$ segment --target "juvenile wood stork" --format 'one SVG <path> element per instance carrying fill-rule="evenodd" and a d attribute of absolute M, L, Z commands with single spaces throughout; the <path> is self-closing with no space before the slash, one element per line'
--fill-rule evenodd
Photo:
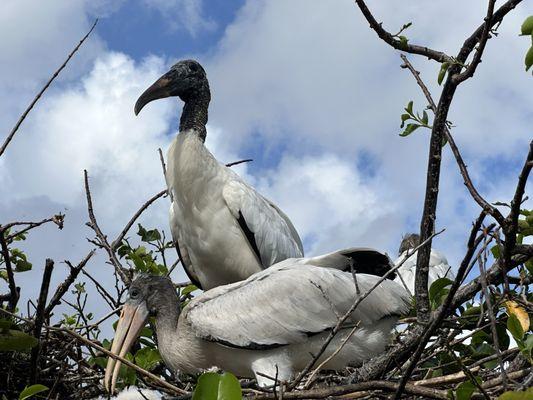
<path fill-rule="evenodd" d="M 359 297 L 369 291 L 380 278 L 375 275 L 356 273 L 357 289 L 351 272 L 344 272 L 346 260 L 339 251 L 324 256 L 299 260 L 286 260 L 251 276 L 246 280 L 218 287 L 205 292 L 194 298 L 180 311 L 179 300 L 171 281 L 165 277 L 141 275 L 134 280 L 129 289 L 129 296 L 122 310 L 111 351 L 122 356 L 126 354 L 150 315 L 154 316 L 160 354 L 168 368 L 188 373 L 196 373 L 212 367 L 217 367 L 243 377 L 255 377 L 261 386 L 272 385 L 272 381 L 258 373 L 286 381 L 303 369 L 318 351 L 331 330 Z M 388 343 L 392 330 L 400 315 L 408 311 L 410 306 L 410 296 L 402 286 L 387 278 L 360 303 L 318 361 L 322 361 L 333 354 L 348 336 L 345 346 L 322 367 L 328 369 L 340 369 L 348 365 L 358 365 L 382 352 Z M 107 390 L 113 392 L 121 363 L 109 357 L 104 381 Z M 357 325 L 355 332 L 349 337 L 349 333 Z"/>
<path fill-rule="evenodd" d="M 203 67 L 195 60 L 185 60 L 177 63 L 142 94 L 136 102 L 134 109 L 136 116 L 146 104 L 157 99 L 174 96 L 178 97 L 185 103 L 180 120 L 179 133 L 173 141 L 168 151 L 166 180 L 172 201 L 170 209 L 170 226 L 173 238 L 186 272 L 193 283 L 205 290 L 218 286 L 242 280 L 259 271 L 287 258 L 303 256 L 303 246 L 296 230 L 287 216 L 273 203 L 258 193 L 233 171 L 217 161 L 204 144 L 210 97 L 209 83 Z"/>
<path fill-rule="evenodd" d="M 432 248 L 430 255 L 428 279 L 428 287 L 439 278 L 446 277 L 454 281 L 455 276 L 445 256 L 436 250 Z M 417 252 L 414 252 L 397 270 L 396 281 L 401 284 L 402 279 L 410 293 L 414 296 L 415 288 L 416 265 L 417 259 Z M 404 236 L 399 249 L 399 256 L 394 263 L 397 265 L 405 259 L 406 255 L 420 244 L 420 238 L 418 234 L 411 233 Z"/>

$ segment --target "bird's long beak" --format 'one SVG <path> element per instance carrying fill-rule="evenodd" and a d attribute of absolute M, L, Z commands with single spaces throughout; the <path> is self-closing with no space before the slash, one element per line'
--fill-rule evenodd
<path fill-rule="evenodd" d="M 124 357 L 138 336 L 141 330 L 144 326 L 149 315 L 145 301 L 139 304 L 133 304 L 127 303 L 123 306 L 111 349 L 111 353 Z M 109 357 L 106 369 L 104 381 L 104 385 L 107 391 L 111 393 L 114 392 L 117 379 L 121 364 L 121 362 Z"/>
<path fill-rule="evenodd" d="M 143 93 L 138 99 L 135 104 L 134 109 L 135 115 L 138 115 L 142 108 L 151 101 L 172 96 L 172 90 L 171 85 L 173 81 L 171 74 L 171 71 L 170 71 L 161 77 L 153 84 L 147 89 Z"/>

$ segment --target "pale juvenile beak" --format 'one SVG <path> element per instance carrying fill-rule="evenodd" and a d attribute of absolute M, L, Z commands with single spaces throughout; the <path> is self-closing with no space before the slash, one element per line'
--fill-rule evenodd
<path fill-rule="evenodd" d="M 150 314 L 144 301 L 138 304 L 125 303 L 122 309 L 121 314 L 111 348 L 111 352 L 121 357 L 124 357 L 138 336 L 141 330 L 144 326 Z M 121 362 L 109 357 L 105 373 L 104 381 L 104 385 L 107 391 L 111 393 L 115 392 L 115 387 L 121 364 Z"/>

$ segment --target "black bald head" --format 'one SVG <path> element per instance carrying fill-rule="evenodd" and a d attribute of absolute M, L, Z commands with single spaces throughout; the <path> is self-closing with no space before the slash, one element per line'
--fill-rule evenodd
<path fill-rule="evenodd" d="M 169 97 L 177 96 L 186 103 L 195 99 L 200 99 L 209 102 L 210 98 L 209 86 L 206 73 L 203 67 L 196 60 L 182 60 L 173 65 L 167 73 L 162 76 L 140 96 L 135 105 L 134 112 L 137 115 L 145 105 L 154 100 Z"/>

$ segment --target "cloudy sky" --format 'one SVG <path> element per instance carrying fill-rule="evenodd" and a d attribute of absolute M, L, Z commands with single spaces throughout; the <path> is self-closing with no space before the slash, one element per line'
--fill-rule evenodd
<path fill-rule="evenodd" d="M 196 58 L 205 66 L 212 90 L 207 146 L 222 163 L 250 157 L 255 161 L 235 169 L 288 213 L 302 237 L 307 254 L 317 254 L 348 246 L 373 246 L 395 256 L 403 233 L 418 230 L 424 195 L 429 132 L 420 130 L 408 138 L 398 137 L 401 112 L 410 99 L 420 111 L 426 104 L 410 74 L 400 68 L 399 53 L 378 39 L 352 1 L 274 0 L 270 1 L 176 0 L 52 0 L 45 2 L 26 0 L 3 0 L 0 4 L 0 80 L 0 139 L 9 131 L 31 99 L 98 17 L 97 29 L 26 120 L 0 162 L 0 223 L 19 219 L 39 220 L 58 212 L 66 213 L 66 226 L 61 232 L 50 225 L 34 231 L 25 247 L 36 270 L 17 276 L 26 296 L 35 297 L 46 256 L 58 261 L 53 283 L 64 278 L 63 260 L 79 261 L 92 247 L 85 239 L 93 234 L 84 224 L 88 220 L 83 187 L 83 169 L 89 170 L 96 213 L 104 231 L 113 239 L 138 207 L 148 198 L 165 186 L 156 149 L 166 149 L 175 134 L 182 103 L 172 98 L 153 103 L 135 118 L 132 107 L 140 93 L 178 59 Z M 519 7 L 500 25 L 498 36 L 490 41 L 475 77 L 460 87 L 450 113 L 454 133 L 475 183 L 488 201 L 509 201 L 532 134 L 531 76 L 524 71 L 523 58 L 530 43 L 518 35 L 520 24 L 533 10 L 525 5 Z M 486 1 L 393 1 L 370 2 L 374 15 L 391 31 L 397 31 L 406 21 L 414 24 L 405 34 L 411 40 L 455 55 L 464 39 L 482 22 Z M 445 148 L 437 227 L 447 229 L 434 243 L 455 266 L 462 256 L 470 224 L 479 211 L 464 187 L 450 151 Z M 141 220 L 146 226 L 167 229 L 168 199 L 159 200 Z M 437 97 L 439 88 L 436 82 L 439 65 L 419 57 L 409 57 Z M 87 269 L 104 282 L 109 282 L 110 267 L 98 256 Z M 174 278 L 185 279 L 181 270 Z"/>

